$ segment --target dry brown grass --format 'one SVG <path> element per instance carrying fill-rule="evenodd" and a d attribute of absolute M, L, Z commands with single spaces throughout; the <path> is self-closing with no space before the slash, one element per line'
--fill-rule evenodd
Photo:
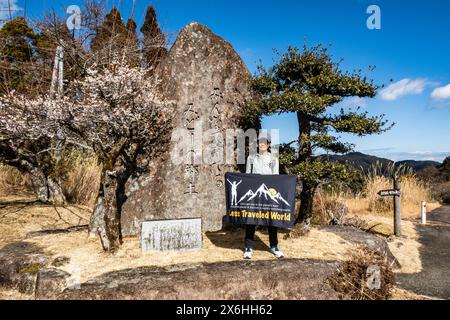
<path fill-rule="evenodd" d="M 75 151 L 66 154 L 58 170 L 62 175 L 62 188 L 68 202 L 72 204 L 76 204 L 86 206 L 91 208 L 95 205 L 96 197 L 98 193 L 100 178 L 101 167 L 94 156 L 87 154 L 83 154 Z M 28 174 L 24 174 L 12 167 L 0 164 L 0 196 L 5 196 L 21 194 L 22 195 L 33 195 L 33 187 Z"/>
<path fill-rule="evenodd" d="M 5 300 L 33 300 L 34 297 L 32 295 L 22 294 L 20 293 L 16 290 L 1 288 L 0 289 L 0 301 Z"/>
<path fill-rule="evenodd" d="M 63 192 L 70 203 L 83 205 L 85 206 L 94 207 L 99 188 L 101 167 L 98 163 L 96 157 L 73 152 L 74 153 L 69 154 L 66 161 L 67 172 L 62 183 Z"/>
<path fill-rule="evenodd" d="M 431 192 L 428 186 L 413 175 L 408 175 L 401 178 L 401 189 L 402 193 L 401 200 L 402 211 L 407 214 L 414 213 L 414 216 L 420 212 L 420 206 L 422 201 L 431 202 Z M 378 196 L 377 192 L 384 189 L 391 189 L 393 186 L 392 180 L 382 176 L 377 176 L 368 180 L 364 192 L 368 207 L 367 208 L 369 212 L 380 213 L 389 213 L 393 211 L 393 202 L 392 197 L 382 197 Z"/>
<path fill-rule="evenodd" d="M 104 252 L 98 239 L 89 239 L 87 231 L 75 231 L 70 233 L 52 234 L 25 239 L 29 232 L 51 229 L 67 228 L 73 226 L 87 224 L 91 212 L 78 207 L 69 207 L 65 208 L 48 206 L 35 203 L 24 206 L 13 206 L 0 209 L 0 251 L 3 246 L 16 241 L 25 241 L 43 249 L 45 253 L 53 258 L 65 256 L 70 258 L 70 263 L 60 268 L 68 271 L 79 270 L 83 282 L 106 272 L 146 266 L 165 266 L 188 263 L 206 263 L 243 260 L 244 230 L 227 231 L 208 233 L 203 234 L 203 246 L 202 250 L 175 252 L 153 252 L 142 255 L 138 237 L 125 238 L 123 245 L 117 254 L 111 255 Z M 356 246 L 336 234 L 313 228 L 307 236 L 297 239 L 283 240 L 280 234 L 280 247 L 289 258 L 314 259 L 332 261 L 343 261 L 347 259 L 350 253 Z M 265 230 L 257 230 L 256 235 L 254 259 L 259 260 L 276 259 L 269 251 L 267 246 L 269 242 L 268 235 Z M 24 200 L 8 198 L 3 200 L 13 201 Z"/>
<path fill-rule="evenodd" d="M 435 297 L 431 297 L 423 295 L 419 295 L 413 292 L 403 289 L 396 287 L 394 288 L 393 288 L 390 300 L 437 300 L 439 299 Z"/>
<path fill-rule="evenodd" d="M 104 253 L 98 240 L 88 239 L 86 232 L 76 232 L 69 234 L 51 235 L 30 239 L 29 241 L 51 253 L 52 257 L 65 256 L 70 258 L 70 263 L 60 268 L 68 271 L 79 270 L 82 282 L 105 273 L 130 268 L 136 268 L 146 266 L 167 266 L 181 264 L 188 264 L 222 262 L 242 260 L 244 232 L 204 234 L 202 250 L 186 251 L 153 252 L 142 255 L 139 246 L 139 238 L 125 238 L 121 249 L 115 256 Z M 331 261 L 346 260 L 350 251 L 354 250 L 355 245 L 331 233 L 313 229 L 307 237 L 293 240 L 280 240 L 280 247 L 289 258 L 317 259 Z M 274 259 L 273 255 L 269 252 L 261 242 L 268 243 L 268 235 L 257 230 L 256 235 L 262 242 L 258 241 L 255 247 L 254 260 L 263 260 Z"/>
<path fill-rule="evenodd" d="M 22 173 L 15 168 L 7 165 L 0 164 L 0 195 L 4 196 L 13 195 L 18 193 L 27 194 L 32 194 L 33 190 L 31 182 L 28 175 Z"/>
<path fill-rule="evenodd" d="M 380 197 L 377 193 L 381 190 L 394 188 L 392 180 L 382 176 L 372 176 L 367 178 L 364 190 L 357 195 L 349 195 L 344 193 L 338 194 L 320 194 L 317 198 L 319 202 L 334 201 L 338 201 L 344 203 L 348 208 L 350 213 L 354 215 L 374 215 L 388 217 L 392 216 L 393 208 L 393 197 Z M 426 200 L 428 211 L 432 210 L 440 206 L 438 202 L 433 200 L 429 186 L 414 175 L 407 175 L 402 177 L 401 182 L 401 210 L 402 218 L 411 219 L 419 218 L 421 211 L 421 202 Z"/>
<path fill-rule="evenodd" d="M 72 273 L 76 270 L 80 275 L 80 281 L 84 282 L 107 272 L 146 266 L 164 266 L 241 260 L 244 234 L 244 230 L 227 231 L 203 234 L 203 246 L 202 250 L 179 252 L 155 252 L 142 255 L 140 249 L 138 238 L 125 238 L 123 246 L 116 255 L 105 254 L 98 239 L 89 239 L 86 230 L 60 234 L 52 234 L 26 239 L 26 235 L 30 232 L 51 229 L 58 229 L 87 224 L 91 211 L 77 206 L 70 206 L 66 208 L 33 203 L 25 205 L 18 204 L 0 207 L 0 251 L 3 246 L 13 242 L 20 241 L 31 243 L 42 250 L 52 258 L 69 257 L 71 262 L 59 268 Z M 295 239 L 280 240 L 279 246 L 289 258 L 347 261 L 358 246 L 333 233 L 313 228 L 307 236 Z M 403 267 L 395 272 L 407 273 L 421 272 L 420 245 L 417 241 L 418 235 L 412 221 L 404 221 L 402 225 L 404 237 L 388 243 L 391 251 Z M 256 236 L 254 260 L 275 259 L 267 250 L 268 236 L 265 230 L 257 230 Z M 361 216 L 371 226 L 377 223 L 392 224 L 392 218 L 369 214 Z M 392 299 L 420 299 L 425 298 L 400 290 L 394 290 Z M 17 292 L 0 290 L 0 299 L 28 299 L 26 295 L 18 295 Z M 17 203 L 34 200 L 29 198 L 8 197 L 0 200 L 6 202 Z"/>
<path fill-rule="evenodd" d="M 420 251 L 421 245 L 418 241 L 419 235 L 416 229 L 415 222 L 408 220 L 403 220 L 401 225 L 402 231 L 402 238 L 394 237 L 392 240 L 387 242 L 391 252 L 402 266 L 395 271 L 399 273 L 407 273 L 411 274 L 421 272 L 422 270 L 422 264 Z M 369 230 L 387 237 L 393 234 L 393 217 L 382 216 L 374 214 L 363 214 L 358 217 L 366 222 Z"/>
<path fill-rule="evenodd" d="M 329 283 L 336 291 L 348 296 L 355 300 L 384 300 L 390 298 L 392 290 L 396 282 L 394 273 L 382 254 L 367 247 L 361 247 L 351 253 L 351 259 L 343 263 L 337 272 L 328 278 Z M 378 266 L 380 273 L 380 279 L 379 287 L 370 289 L 367 283 L 368 280 L 367 271 L 370 266 Z"/>
<path fill-rule="evenodd" d="M 90 216 L 92 211 L 87 208 L 79 206 L 55 206 L 34 202 L 34 198 L 19 196 L 9 196 L 0 198 L 1 205 L 0 214 L 0 248 L 9 243 L 25 239 L 27 234 L 31 232 L 46 230 L 63 229 L 75 226 L 80 226 L 88 224 Z"/>
<path fill-rule="evenodd" d="M 415 225 L 416 219 L 420 217 L 422 201 L 428 201 L 427 208 L 428 212 L 440 206 L 438 202 L 432 202 L 430 188 L 414 175 L 409 174 L 402 177 L 401 182 L 402 198 L 401 196 L 402 238 L 394 237 L 388 244 L 391 251 L 400 263 L 401 268 L 395 272 L 406 273 L 417 273 L 422 271 L 422 262 L 420 256 L 420 251 L 421 245 L 418 241 L 418 236 Z M 345 194 L 321 194 L 319 201 L 339 201 L 345 204 L 349 210 L 349 218 L 357 218 L 365 221 L 368 231 L 387 237 L 393 235 L 393 197 L 388 197 L 382 198 L 376 193 L 380 190 L 392 188 L 392 180 L 380 175 L 373 174 L 367 177 L 365 190 L 356 196 L 349 196 Z"/>

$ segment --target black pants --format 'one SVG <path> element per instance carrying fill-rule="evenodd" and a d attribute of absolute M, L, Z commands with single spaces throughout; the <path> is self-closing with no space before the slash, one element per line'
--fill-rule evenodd
<path fill-rule="evenodd" d="M 245 247 L 248 248 L 253 248 L 254 242 L 254 238 L 256 227 L 255 225 L 246 225 L 245 243 Z M 278 238 L 277 234 L 278 228 L 276 227 L 268 227 L 269 237 L 270 247 L 277 247 L 278 243 Z"/>

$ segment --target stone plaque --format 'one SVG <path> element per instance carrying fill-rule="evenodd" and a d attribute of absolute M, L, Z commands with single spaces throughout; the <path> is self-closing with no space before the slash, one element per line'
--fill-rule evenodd
<path fill-rule="evenodd" d="M 200 249 L 202 248 L 202 227 L 201 218 L 192 218 L 190 219 L 162 220 L 146 221 L 142 223 L 141 240 L 141 245 L 142 253 L 154 251 L 179 250 Z"/>

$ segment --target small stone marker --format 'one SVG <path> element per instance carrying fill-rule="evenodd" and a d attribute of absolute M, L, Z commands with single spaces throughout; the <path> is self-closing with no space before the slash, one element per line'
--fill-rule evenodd
<path fill-rule="evenodd" d="M 142 223 L 141 240 L 141 245 L 142 253 L 153 251 L 180 250 L 202 249 L 202 222 L 201 218 L 191 218 L 189 219 L 163 220 L 147 221 Z"/>

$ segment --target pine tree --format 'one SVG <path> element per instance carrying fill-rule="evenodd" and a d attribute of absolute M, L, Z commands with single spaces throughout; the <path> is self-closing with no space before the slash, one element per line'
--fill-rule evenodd
<path fill-rule="evenodd" d="M 105 17 L 102 25 L 95 36 L 92 40 L 90 46 L 92 51 L 98 53 L 98 61 L 108 65 L 113 55 L 119 52 L 122 47 L 121 44 L 123 37 L 125 33 L 125 27 L 118 9 L 115 6 Z"/>
<path fill-rule="evenodd" d="M 13 90 L 23 92 L 27 92 L 27 85 L 26 84 L 29 77 L 26 71 L 26 66 L 34 60 L 34 43 L 36 40 L 36 35 L 31 27 L 29 27 L 26 21 L 23 17 L 19 17 L 6 23 L 0 30 L 0 63 L 1 67 L 0 76 L 0 84 L 1 82 L 0 92 L 6 92 Z"/>
<path fill-rule="evenodd" d="M 261 66 L 254 80 L 254 87 L 261 97 L 254 103 L 260 114 L 269 114 L 291 112 L 296 114 L 299 127 L 298 154 L 293 157 L 284 157 L 291 173 L 297 174 L 304 185 L 300 196 L 301 204 L 297 222 L 301 222 L 301 231 L 308 232 L 312 217 L 313 199 L 316 189 L 322 182 L 333 180 L 349 181 L 355 176 L 348 166 L 332 162 L 318 160 L 313 157 L 314 150 L 319 149 L 343 154 L 351 151 L 354 146 L 350 144 L 341 142 L 333 133 L 350 133 L 362 136 L 382 133 L 392 127 L 383 119 L 384 115 L 371 117 L 365 112 L 358 110 L 346 110 L 342 109 L 336 114 L 329 114 L 329 108 L 340 102 L 347 97 L 374 97 L 379 87 L 365 77 L 361 75 L 361 70 L 350 73 L 341 71 L 339 63 L 332 60 L 325 47 L 319 46 L 309 48 L 305 45 L 301 51 L 297 48 L 290 47 L 286 53 L 281 55 L 279 61 L 272 67 L 267 70 Z"/>
<path fill-rule="evenodd" d="M 145 19 L 143 24 L 140 30 L 143 35 L 143 51 L 144 59 L 149 67 L 157 65 L 161 60 L 167 53 L 167 49 L 165 48 L 166 42 L 166 38 L 159 26 L 157 21 L 156 12 L 152 5 L 147 7 Z"/>
<path fill-rule="evenodd" d="M 138 45 L 137 25 L 133 18 L 131 17 L 130 19 L 128 19 L 125 29 L 126 32 L 125 33 L 127 40 L 131 42 L 136 45 Z"/>
<path fill-rule="evenodd" d="M 137 33 L 137 24 L 131 17 L 126 24 L 125 31 L 122 35 L 120 41 L 120 45 L 123 49 L 127 60 L 130 66 L 137 66 L 140 60 L 139 43 L 139 39 Z"/>

